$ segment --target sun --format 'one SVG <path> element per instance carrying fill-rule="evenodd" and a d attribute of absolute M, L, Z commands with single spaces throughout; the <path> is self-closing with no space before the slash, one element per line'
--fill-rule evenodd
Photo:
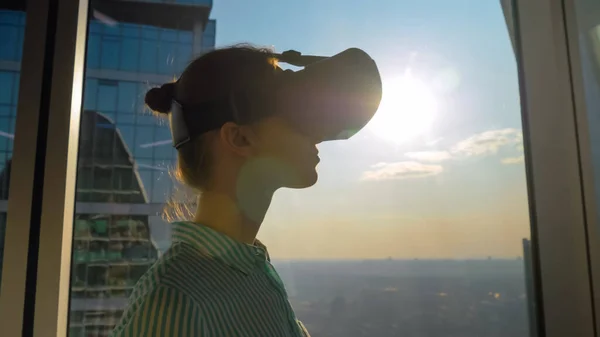
<path fill-rule="evenodd" d="M 436 98 L 426 83 L 411 74 L 409 69 L 404 74 L 389 81 L 383 81 L 383 93 L 381 102 L 378 111 L 370 122 L 368 128 L 377 136 L 396 143 L 402 143 L 413 139 L 424 134 L 428 131 L 435 119 L 438 108 Z"/>

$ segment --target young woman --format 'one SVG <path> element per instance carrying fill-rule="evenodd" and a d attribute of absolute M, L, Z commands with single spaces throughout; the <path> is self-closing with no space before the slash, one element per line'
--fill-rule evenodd
<path fill-rule="evenodd" d="M 187 221 L 173 223 L 173 245 L 139 281 L 135 288 L 128 308 L 113 332 L 114 337 L 262 336 L 310 336 L 305 328 L 296 318 L 281 280 L 271 264 L 266 247 L 255 239 L 275 191 L 280 188 L 306 188 L 316 183 L 319 159 L 317 145 L 324 137 L 306 131 L 294 124 L 294 119 L 276 111 L 264 112 L 282 107 L 287 96 L 276 94 L 278 86 L 275 81 L 284 71 L 278 67 L 275 55 L 271 51 L 247 47 L 234 47 L 212 51 L 202 56 L 189 65 L 178 80 L 150 90 L 146 95 L 145 102 L 154 112 L 169 115 L 175 146 L 178 150 L 178 176 L 183 183 L 197 191 L 199 196 L 195 216 Z M 249 89 L 255 89 L 247 100 L 232 98 L 231 93 L 245 92 Z"/>

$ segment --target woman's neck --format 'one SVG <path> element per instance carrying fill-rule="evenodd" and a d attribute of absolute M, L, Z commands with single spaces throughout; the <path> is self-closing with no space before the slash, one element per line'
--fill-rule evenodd
<path fill-rule="evenodd" d="M 207 191 L 202 193 L 199 199 L 194 222 L 198 223 L 213 229 L 237 241 L 249 244 L 253 244 L 270 204 L 273 193 L 239 193 L 223 193 Z"/>

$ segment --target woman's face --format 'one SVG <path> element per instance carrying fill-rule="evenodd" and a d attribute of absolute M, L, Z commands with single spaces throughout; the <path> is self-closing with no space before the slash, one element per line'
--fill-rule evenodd
<path fill-rule="evenodd" d="M 286 120 L 279 116 L 272 116 L 257 123 L 254 129 L 256 137 L 254 144 L 255 159 L 261 162 L 261 171 L 279 187 L 298 188 L 310 187 L 316 183 L 318 177 L 316 166 L 319 162 L 318 151 L 316 145 L 319 141 L 299 132 L 290 125 Z"/>

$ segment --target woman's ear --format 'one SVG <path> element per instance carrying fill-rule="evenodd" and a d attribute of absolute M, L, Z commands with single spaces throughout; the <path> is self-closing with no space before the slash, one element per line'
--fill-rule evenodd
<path fill-rule="evenodd" d="M 250 126 L 240 125 L 231 122 L 227 122 L 220 128 L 219 135 L 224 145 L 233 152 L 241 156 L 246 157 L 252 156 L 255 152 L 256 138 L 255 132 Z"/>

